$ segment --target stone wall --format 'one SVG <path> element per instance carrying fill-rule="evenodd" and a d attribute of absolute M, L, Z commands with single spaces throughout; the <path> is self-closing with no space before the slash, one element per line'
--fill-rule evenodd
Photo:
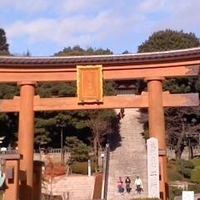
<path fill-rule="evenodd" d="M 175 159 L 175 153 L 174 149 L 170 148 L 167 148 L 167 157 L 170 159 Z M 189 159 L 189 152 L 188 147 L 186 147 L 183 152 L 181 158 L 187 160 Z M 200 157 L 200 146 L 197 146 L 193 148 L 193 151 L 194 157 Z"/>

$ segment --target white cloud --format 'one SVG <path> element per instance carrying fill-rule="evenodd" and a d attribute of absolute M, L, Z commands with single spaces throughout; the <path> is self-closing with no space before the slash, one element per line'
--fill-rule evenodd
<path fill-rule="evenodd" d="M 168 28 L 196 32 L 200 35 L 198 23 L 200 16 L 200 1 L 194 0 L 178 0 L 174 1 L 170 0 L 126 0 L 122 1 L 112 0 L 67 0 L 63 1 L 53 0 L 19 0 L 15 1 L 11 0 L 1 0 L 0 11 L 5 7 L 11 12 L 9 16 L 14 18 L 6 24 L 5 28 L 8 38 L 14 46 L 15 41 L 22 40 L 28 42 L 27 45 L 31 45 L 32 48 L 43 43 L 51 43 L 61 47 L 72 46 L 78 44 L 82 46 L 96 46 L 101 47 L 105 46 L 116 49 L 119 53 L 121 49 L 128 50 L 133 47 L 140 44 L 148 38 L 155 31 Z M 5 18 L 2 11 L 0 15 L 3 20 Z M 11 9 L 14 14 L 12 15 Z"/>
<path fill-rule="evenodd" d="M 144 14 L 147 13 L 152 13 L 162 11 L 166 11 L 167 7 L 170 5 L 169 0 L 145 0 L 141 1 L 141 3 L 139 7 L 140 11 L 144 13 Z"/>
<path fill-rule="evenodd" d="M 177 0 L 175 4 L 175 2 L 171 3 L 170 7 L 170 11 L 168 13 L 169 16 L 165 19 L 153 26 L 153 28 L 157 28 L 156 29 L 159 27 L 161 29 L 169 28 L 177 30 L 183 30 L 187 32 L 195 32 L 200 35 L 200 30 L 198 25 L 200 16 L 200 11 L 199 13 L 200 7 L 200 1 L 194 0 L 189 0 L 191 1 L 185 0 Z"/>
<path fill-rule="evenodd" d="M 21 0 L 14 0 L 16 1 L 10 0 L 1 0 L 0 9 L 1 10 L 5 9 L 5 8 L 9 9 L 8 8 L 17 12 L 21 12 L 27 14 L 33 14 L 42 11 L 46 10 L 53 6 L 56 2 L 55 0 Z"/>
<path fill-rule="evenodd" d="M 108 4 L 110 4 L 110 2 L 105 0 L 75 0 L 77 1 L 71 0 L 67 0 L 69 1 L 61 1 L 59 5 L 58 3 L 56 9 L 58 10 L 56 11 L 63 13 L 61 14 L 66 14 L 66 15 L 75 13 L 76 14 L 83 13 L 81 14 L 85 13 L 87 14 L 93 12 L 91 13 L 97 12 L 101 9 Z"/>
<path fill-rule="evenodd" d="M 89 18 L 85 15 L 78 15 L 61 19 L 41 19 L 34 21 L 30 22 L 26 22 L 18 21 L 6 28 L 8 33 L 8 37 L 12 39 L 19 37 L 28 37 L 33 42 L 38 42 L 38 41 L 51 39 L 56 42 L 63 44 L 63 41 L 69 41 L 69 37 L 71 41 L 77 40 L 77 43 L 82 42 L 80 43 L 94 42 L 91 40 L 102 40 L 105 36 L 113 37 L 113 34 L 121 34 L 126 27 L 129 28 L 131 27 L 127 25 L 130 24 L 130 19 L 124 19 L 118 14 L 111 10 L 107 10 L 99 13 L 96 16 Z M 84 39 L 84 35 L 86 39 Z"/>

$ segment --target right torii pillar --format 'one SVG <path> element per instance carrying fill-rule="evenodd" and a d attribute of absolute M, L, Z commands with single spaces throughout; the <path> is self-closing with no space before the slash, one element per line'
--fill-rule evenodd
<path fill-rule="evenodd" d="M 166 200 L 170 199 L 169 198 L 168 190 L 167 173 L 167 159 L 166 150 L 165 129 L 165 124 L 164 113 L 163 102 L 162 93 L 163 95 L 162 87 L 162 83 L 164 79 L 164 77 L 149 77 L 145 79 L 147 82 L 148 96 L 148 100 L 149 106 L 148 104 L 149 125 L 149 135 L 150 137 L 154 137 L 158 139 L 159 157 L 160 180 L 160 195 L 161 199 Z"/>

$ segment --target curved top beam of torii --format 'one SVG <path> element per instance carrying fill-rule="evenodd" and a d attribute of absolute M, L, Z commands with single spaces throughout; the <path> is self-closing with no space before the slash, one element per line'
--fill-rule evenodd
<path fill-rule="evenodd" d="M 167 194 L 166 187 L 167 183 L 166 170 L 166 155 L 165 150 L 166 148 L 164 132 L 164 118 L 163 107 L 168 106 L 192 106 L 199 104 L 198 94 L 180 94 L 176 94 L 172 95 L 167 93 L 162 93 L 162 81 L 164 77 L 170 77 L 193 76 L 198 75 L 200 62 L 200 48 L 189 49 L 173 51 L 123 55 L 89 56 L 63 57 L 10 57 L 0 57 L 0 83 L 7 82 L 18 82 L 20 86 L 20 97 L 16 97 L 11 100 L 0 100 L 0 112 L 19 112 L 19 153 L 23 155 L 20 165 L 20 172 L 23 172 L 23 183 L 20 188 L 20 199 L 33 199 L 33 193 L 34 189 L 33 184 L 33 167 L 34 111 L 53 110 L 67 110 L 119 108 L 145 107 L 149 107 L 149 127 L 150 137 L 155 137 L 159 139 L 158 147 L 163 152 L 159 156 L 161 181 L 160 186 L 160 191 L 167 200 Z M 99 101 L 91 104 L 79 104 L 76 97 L 66 98 L 47 98 L 41 99 L 37 96 L 34 96 L 34 86 L 35 82 L 75 81 L 77 78 L 77 66 L 97 65 L 101 65 L 102 73 L 101 78 L 105 80 L 118 80 L 141 79 L 145 78 L 148 82 L 149 89 L 148 94 L 136 95 L 104 97 L 103 101 L 99 105 Z M 12 187 L 8 187 L 7 193 L 9 197 L 13 195 Z M 17 187 L 15 187 L 16 192 L 15 199 L 17 199 Z"/>
<path fill-rule="evenodd" d="M 120 80 L 139 79 L 155 77 L 171 77 L 194 76 L 198 75 L 200 63 L 200 48 L 199 48 L 162 52 L 145 53 L 120 55 L 83 56 L 63 57 L 10 57 L 0 56 L 0 83 L 7 82 L 40 82 L 75 81 L 77 78 L 77 65 L 102 65 L 102 76 L 104 80 Z M 55 110 L 107 109 L 108 108 L 129 108 L 138 107 L 136 108 L 148 107 L 148 94 L 141 94 L 143 95 L 125 96 L 117 96 L 104 97 L 104 100 L 102 104 L 90 104 L 82 105 L 78 104 L 77 97 L 57 98 L 41 98 L 38 96 L 34 96 L 34 111 Z M 163 93 L 163 107 L 173 106 L 177 107 L 182 106 L 199 106 L 199 99 L 198 94 L 173 94 Z M 0 112 L 19 112 L 20 108 L 20 97 L 8 100 L 0 100 Z"/>
<path fill-rule="evenodd" d="M 102 65 L 103 77 L 104 80 L 118 80 L 141 79 L 148 77 L 155 76 L 172 77 L 193 76 L 199 74 L 200 58 L 200 47 L 196 48 L 162 52 L 115 55 L 86 56 L 56 57 L 22 57 L 0 56 L 0 82 L 13 82 L 30 81 L 43 82 L 50 81 L 54 82 L 59 81 L 75 81 L 77 77 L 76 74 L 76 65 Z"/>

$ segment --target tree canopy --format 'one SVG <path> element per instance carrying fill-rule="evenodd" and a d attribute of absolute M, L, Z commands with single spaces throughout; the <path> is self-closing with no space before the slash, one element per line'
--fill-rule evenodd
<path fill-rule="evenodd" d="M 192 114 L 196 116 L 195 119 L 199 118 L 200 112 L 199 114 L 199 109 L 190 107 L 191 108 L 169 108 L 165 109 L 166 130 L 166 134 L 168 145 L 174 147 L 176 154 L 177 158 L 180 158 L 182 152 L 185 146 L 189 146 L 190 150 L 193 145 L 197 145 L 196 138 L 191 135 L 199 134 L 200 122 L 197 120 L 195 124 L 188 121 L 188 120 L 184 121 L 185 118 L 182 116 L 189 116 Z M 154 33 L 143 43 L 138 47 L 138 53 L 145 52 L 158 52 L 162 51 L 183 49 L 196 47 L 200 47 L 200 40 L 196 37 L 194 33 L 185 33 L 182 31 L 178 31 L 167 29 L 166 30 L 158 31 Z M 171 93 L 183 93 L 200 92 L 200 78 L 198 77 L 193 78 L 189 77 L 183 78 L 172 78 L 165 80 L 163 86 L 163 90 L 168 91 Z M 140 82 L 140 91 L 145 90 L 146 86 L 145 82 Z M 189 137 L 191 142 L 191 136 L 193 142 L 191 143 L 187 142 Z M 145 125 L 146 128 L 146 122 Z"/>
<path fill-rule="evenodd" d="M 63 129 L 64 141 L 66 136 L 73 136 L 84 141 L 88 145 L 94 146 L 91 142 L 92 134 L 91 130 L 86 122 L 89 118 L 89 111 L 81 111 L 77 112 L 73 111 L 55 111 L 53 112 L 35 112 L 35 138 L 34 136 L 35 143 L 35 148 L 42 147 L 50 147 L 59 148 L 61 140 L 61 129 L 60 125 L 63 125 Z M 76 82 L 58 82 L 56 83 L 46 82 L 44 83 L 38 83 L 36 90 L 36 95 L 38 95 L 42 98 L 53 97 L 76 97 Z M 12 144 L 17 139 L 18 125 L 18 113 L 0 113 L 0 123 L 1 131 L 0 136 L 6 136 L 3 145 L 7 146 Z M 64 48 L 62 52 L 55 53 L 55 56 L 71 56 L 90 55 L 94 55 L 113 54 L 109 49 L 94 49 L 90 48 L 86 49 L 86 50 L 77 45 L 78 46 Z M 11 99 L 15 96 L 19 96 L 19 89 L 16 84 L 0 84 L 0 99 Z M 110 82 L 104 81 L 103 85 L 103 89 L 104 95 L 115 95 L 116 93 L 115 87 L 116 87 L 115 82 Z M 5 52 L 9 53 L 8 50 L 8 44 L 6 43 L 6 39 L 4 30 L 1 30 L 0 33 L 2 33 L 1 41 L 4 41 Z M 103 115 L 108 111 L 103 110 L 99 112 Z M 0 42 L 0 50 L 3 49 L 3 43 Z M 103 142 L 102 136 L 100 141 Z M 26 56 L 31 56 L 27 54 Z"/>
<path fill-rule="evenodd" d="M 91 119 L 90 111 L 73 111 L 51 112 L 40 112 L 36 113 L 35 124 L 35 140 L 36 146 L 40 146 L 42 144 L 50 145 L 52 147 L 60 147 L 60 128 L 56 125 L 62 124 L 63 126 L 64 138 L 69 136 L 76 137 L 91 145 L 94 149 L 93 145 L 93 141 L 91 139 L 94 134 L 88 122 L 89 119 L 94 120 L 100 115 L 106 116 L 108 111 L 102 110 L 97 112 L 95 116 Z M 76 97 L 76 82 L 60 82 L 58 83 L 40 83 L 36 89 L 36 93 L 42 97 Z M 112 54 L 111 50 L 95 49 L 89 48 L 85 50 L 78 46 L 74 46 L 72 49 L 71 47 L 65 48 L 59 52 L 54 54 L 54 56 L 70 56 L 91 55 L 95 55 Z M 110 82 L 104 81 L 103 86 L 103 95 L 116 95 L 116 86 L 115 82 Z M 98 143 L 98 145 L 102 145 L 104 135 L 100 132 Z M 105 118 L 101 118 L 100 123 L 105 124 L 103 120 Z M 106 126 L 108 126 L 109 120 Z"/>
<path fill-rule="evenodd" d="M 6 34 L 4 30 L 5 29 L 0 28 L 0 55 L 9 55 L 9 44 L 7 42 Z"/>
<path fill-rule="evenodd" d="M 138 51 L 139 53 L 146 52 L 152 52 L 163 51 L 174 50 L 190 48 L 196 47 L 200 46 L 200 40 L 196 36 L 194 33 L 184 33 L 183 31 L 179 31 L 167 29 L 165 30 L 163 30 L 155 32 L 144 42 L 138 47 Z"/>
<path fill-rule="evenodd" d="M 77 45 L 72 48 L 71 47 L 65 48 L 61 51 L 58 51 L 60 52 L 54 54 L 54 56 L 76 56 L 93 55 L 110 55 L 114 53 L 112 52 L 108 49 L 105 50 L 101 48 L 97 49 L 94 49 L 90 47 L 91 48 L 86 49 L 86 50 L 82 48 L 78 45 Z"/>

